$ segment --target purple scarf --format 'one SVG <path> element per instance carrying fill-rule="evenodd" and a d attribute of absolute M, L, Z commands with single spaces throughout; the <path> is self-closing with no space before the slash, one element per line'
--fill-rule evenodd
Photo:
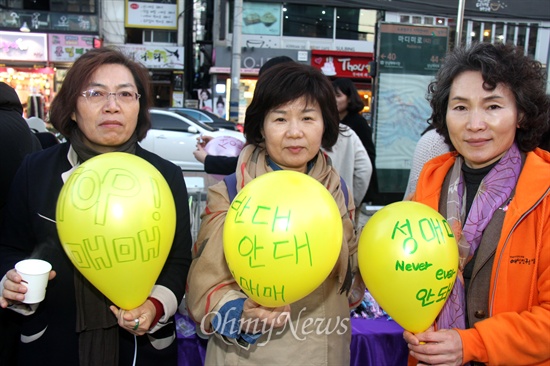
<path fill-rule="evenodd" d="M 451 178 L 448 190 L 447 213 L 447 220 L 454 232 L 459 250 L 459 264 L 458 273 L 454 287 L 450 295 L 438 317 L 437 322 L 438 329 L 449 329 L 453 328 L 466 329 L 465 319 L 465 298 L 463 272 L 465 266 L 473 256 L 481 241 L 483 232 L 492 218 L 495 211 L 508 201 L 517 182 L 521 169 L 521 158 L 518 146 L 514 143 L 501 159 L 483 179 L 475 196 L 469 213 L 464 224 L 466 204 L 465 206 L 464 182 L 462 172 L 463 158 L 458 155 L 451 172 Z"/>

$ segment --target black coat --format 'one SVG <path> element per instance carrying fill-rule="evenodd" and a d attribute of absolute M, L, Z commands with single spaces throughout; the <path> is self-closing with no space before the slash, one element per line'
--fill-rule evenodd
<path fill-rule="evenodd" d="M 1 221 L 2 212 L 7 200 L 9 190 L 14 176 L 25 156 L 30 153 L 41 150 L 41 147 L 39 142 L 31 131 L 27 123 L 23 117 L 23 109 L 18 96 L 14 89 L 10 86 L 0 81 L 0 154 L 1 158 L 0 169 L 0 219 Z M 19 338 L 13 335 L 18 331 L 17 321 L 10 310 L 0 309 L 0 364 L 10 365 L 14 363 L 14 349 Z"/>
<path fill-rule="evenodd" d="M 0 274 L 4 274 L 13 267 L 17 261 L 31 256 L 49 261 L 57 273 L 56 277 L 49 282 L 45 299 L 33 315 L 22 317 L 22 334 L 35 334 L 47 326 L 44 335 L 34 342 L 19 344 L 19 363 L 26 365 L 78 365 L 78 335 L 75 330 L 76 326 L 76 308 L 74 286 L 74 267 L 65 253 L 59 241 L 55 223 L 45 218 L 55 219 L 57 199 L 63 184 L 61 174 L 71 168 L 67 155 L 69 147 L 68 143 L 63 143 L 27 157 L 23 162 L 14 180 L 14 188 L 11 192 L 6 206 L 4 224 L 0 232 Z M 164 286 L 171 290 L 178 302 L 183 298 L 188 270 L 191 262 L 191 244 L 190 219 L 187 192 L 182 173 L 177 166 L 138 146 L 135 154 L 146 160 L 158 169 L 170 186 L 175 201 L 177 217 L 175 236 L 169 256 L 156 283 Z M 137 337 L 139 345 L 137 365 L 176 365 L 177 346 L 175 340 L 171 346 L 161 351 L 156 351 L 150 344 L 147 336 Z M 131 364 L 134 351 L 134 336 L 120 328 L 120 364 Z M 171 334 L 175 336 L 175 327 L 173 323 L 155 332 L 159 339 Z"/>
<path fill-rule="evenodd" d="M 211 155 L 207 155 L 204 162 L 205 172 L 209 174 L 229 175 L 235 172 L 237 167 L 238 157 L 231 157 Z"/>
<path fill-rule="evenodd" d="M 41 150 L 41 145 L 31 131 L 28 125 L 22 115 L 23 109 L 18 96 L 13 88 L 4 83 L 0 82 L 0 155 L 2 158 L 0 173 L 0 215 L 2 209 L 6 202 L 8 191 L 15 174 L 24 157 L 29 153 Z"/>

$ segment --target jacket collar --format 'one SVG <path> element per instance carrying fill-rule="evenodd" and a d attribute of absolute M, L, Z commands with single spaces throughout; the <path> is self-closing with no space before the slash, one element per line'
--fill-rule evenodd
<path fill-rule="evenodd" d="M 533 151 L 522 155 L 524 163 L 516 188 L 516 195 L 509 205 L 509 215 L 521 215 L 532 207 L 544 196 L 550 194 L 550 152 L 538 148 Z M 442 185 L 445 178 L 456 158 L 456 152 L 451 152 L 439 156 L 426 163 L 421 173 L 419 178 L 416 192 L 413 200 L 422 202 L 437 210 L 438 207 Z"/>

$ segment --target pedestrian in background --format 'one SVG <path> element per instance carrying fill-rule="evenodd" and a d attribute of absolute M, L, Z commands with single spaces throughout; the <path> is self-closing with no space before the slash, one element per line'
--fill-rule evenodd
<path fill-rule="evenodd" d="M 419 175 L 425 163 L 433 158 L 450 151 L 449 150 L 449 146 L 445 143 L 444 137 L 439 134 L 432 125 L 429 125 L 422 133 L 420 138 L 415 147 L 408 182 L 404 196 L 405 201 L 406 200 L 410 199 L 415 190 Z"/>
<path fill-rule="evenodd" d="M 19 98 L 15 90 L 6 83 L 0 82 L 0 153 L 2 157 L 0 180 L 0 217 L 8 196 L 9 189 L 13 178 L 23 159 L 27 154 L 42 150 L 39 140 L 35 137 L 26 121 L 23 117 L 23 108 Z"/>
<path fill-rule="evenodd" d="M 340 122 L 340 129 L 337 142 L 330 151 L 325 151 L 330 158 L 333 165 L 348 185 L 352 194 L 356 209 L 360 207 L 363 199 L 365 197 L 373 171 L 370 159 L 361 141 L 355 132 L 350 128 Z M 356 212 L 356 223 L 360 212 Z"/>
<path fill-rule="evenodd" d="M 366 150 L 370 159 L 372 167 L 372 173 L 367 192 L 362 202 L 368 203 L 372 203 L 377 199 L 378 189 L 378 185 L 375 159 L 376 161 L 376 152 L 372 137 L 372 130 L 368 123 L 359 113 L 364 108 L 364 104 L 354 84 L 350 79 L 344 78 L 337 78 L 332 83 L 336 97 L 338 111 L 341 123 L 351 128 L 357 134 Z"/>

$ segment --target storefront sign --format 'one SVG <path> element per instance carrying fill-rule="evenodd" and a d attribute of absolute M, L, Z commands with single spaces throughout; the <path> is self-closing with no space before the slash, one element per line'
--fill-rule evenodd
<path fill-rule="evenodd" d="M 403 24 L 381 23 L 379 35 L 381 41 L 379 43 L 379 71 L 391 73 L 433 75 L 439 68 L 447 50 L 449 29 L 446 27 L 422 26 Z"/>
<path fill-rule="evenodd" d="M 334 51 L 316 50 L 312 50 L 311 65 L 316 68 L 321 70 L 325 75 L 330 76 L 353 78 L 370 78 L 369 71 L 369 64 L 373 59 L 373 53 L 354 53 Z"/>
<path fill-rule="evenodd" d="M 51 23 L 49 27 L 55 31 L 66 31 L 89 32 L 98 32 L 98 17 L 95 15 L 73 14 L 67 13 L 50 13 L 49 15 Z"/>
<path fill-rule="evenodd" d="M 241 73 L 250 74 L 256 74 L 261 66 L 271 58 L 279 56 L 287 56 L 296 61 L 303 63 L 308 63 L 310 51 L 281 49 L 261 48 L 254 49 L 252 48 L 243 48 L 241 55 Z M 230 70 L 232 58 L 232 52 L 230 48 L 216 46 L 215 51 L 215 56 L 214 60 L 215 66 L 210 69 L 210 73 L 225 73 L 224 70 Z"/>
<path fill-rule="evenodd" d="M 161 0 L 139 1 L 130 1 L 126 0 L 126 12 L 125 27 L 164 29 L 176 30 L 177 28 L 178 9 L 176 0 Z"/>
<path fill-rule="evenodd" d="M 281 23 L 279 19 L 281 12 L 281 4 L 252 3 L 246 2 L 243 5 L 242 34 L 266 35 L 279 36 L 281 31 Z"/>
<path fill-rule="evenodd" d="M 18 31 L 24 23 L 34 32 L 39 32 L 46 33 L 58 31 L 98 32 L 98 15 L 86 14 L 62 13 L 45 11 L 12 9 L 8 11 L 0 9 L 0 26 L 3 28 L 10 28 L 14 31 Z"/>
<path fill-rule="evenodd" d="M 94 37 L 92 36 L 61 34 L 48 34 L 49 44 L 49 62 L 73 62 L 84 53 L 93 48 L 93 43 Z"/>
<path fill-rule="evenodd" d="M 403 192 L 406 186 L 416 144 L 431 114 L 431 107 L 425 96 L 429 85 L 433 80 L 447 51 L 449 28 L 430 26 L 383 22 L 379 24 L 377 62 L 377 88 L 375 92 L 377 97 L 374 124 L 376 145 L 378 184 L 381 192 Z"/>
<path fill-rule="evenodd" d="M 208 70 L 210 74 L 230 74 L 231 72 L 231 68 L 229 67 L 212 67 Z M 243 75 L 257 75 L 259 70 L 259 68 L 252 68 L 254 69 L 246 68 L 241 68 L 240 70 L 240 74 Z"/>
<path fill-rule="evenodd" d="M 118 48 L 133 60 L 141 63 L 148 68 L 153 69 L 181 69 L 184 65 L 184 48 L 175 46 L 153 46 L 131 45 L 119 45 Z"/>
<path fill-rule="evenodd" d="M 513 0 L 474 0 L 470 1 L 464 1 L 464 18 L 488 17 L 502 19 L 502 18 L 519 19 L 534 19 L 544 21 L 550 20 L 550 8 L 548 0 L 523 0 L 519 1 Z M 458 0 L 424 0 L 420 1 L 402 0 L 323 0 L 322 5 L 328 7 L 352 7 L 357 8 L 383 10 L 389 12 L 396 12 L 404 14 L 438 14 L 445 17 L 456 18 L 459 4 Z M 320 0 L 301 0 L 300 3 L 307 5 L 320 5 Z M 281 2 L 277 0 L 264 0 L 264 2 Z"/>
<path fill-rule="evenodd" d="M 0 32 L 0 60 L 39 62 L 46 62 L 48 59 L 47 44 L 46 34 L 13 32 Z"/>

